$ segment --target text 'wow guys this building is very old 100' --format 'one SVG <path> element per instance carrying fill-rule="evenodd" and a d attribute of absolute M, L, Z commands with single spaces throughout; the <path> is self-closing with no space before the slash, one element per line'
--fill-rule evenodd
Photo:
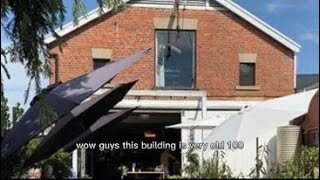
<path fill-rule="evenodd" d="M 123 101 L 118 104 L 114 110 L 140 106 L 133 114 L 110 130 L 101 130 L 92 137 L 98 142 L 148 141 L 185 142 L 200 142 L 202 137 L 208 134 L 210 130 L 185 129 L 179 130 L 164 127 L 182 122 L 189 122 L 209 119 L 216 126 L 243 108 L 253 106 L 265 99 L 275 98 L 294 93 L 296 85 L 295 79 L 296 73 L 297 55 L 300 49 L 300 45 L 238 5 L 231 1 L 219 0 L 180 1 L 178 6 L 174 0 L 132 0 L 125 3 L 124 7 L 116 11 L 106 9 L 102 15 L 96 10 L 92 11 L 85 17 L 80 19 L 78 26 L 70 22 L 57 32 L 62 38 L 64 45 L 63 51 L 59 51 L 59 46 L 54 36 L 46 36 L 46 42 L 53 56 L 50 61 L 53 68 L 53 75 L 50 79 L 50 83 L 65 81 L 117 60 L 119 58 L 147 48 L 151 48 L 150 52 L 139 61 L 127 69 L 111 81 L 110 85 L 132 80 L 139 80 Z M 122 164 L 136 163 L 137 168 L 147 169 L 158 165 L 162 150 L 132 150 L 123 152 L 119 151 L 101 151 L 97 150 L 86 150 L 86 156 L 82 156 L 78 149 L 73 154 L 73 168 L 80 172 L 81 161 L 85 161 L 85 172 L 94 177 L 113 177 L 112 172 Z M 186 151 L 178 148 L 171 153 L 180 160 L 170 168 L 171 174 L 178 174 L 184 164 Z M 108 90 L 107 86 L 99 91 Z"/>

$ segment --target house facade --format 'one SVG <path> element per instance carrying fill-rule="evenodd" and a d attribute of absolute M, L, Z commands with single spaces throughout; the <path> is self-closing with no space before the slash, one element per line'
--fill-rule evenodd
<path fill-rule="evenodd" d="M 296 62 L 300 46 L 292 40 L 233 2 L 225 0 L 204 0 L 190 1 L 158 0 L 134 0 L 126 2 L 124 7 L 116 11 L 105 9 L 101 16 L 97 9 L 89 13 L 87 17 L 81 18 L 76 26 L 71 23 L 56 31 L 62 37 L 63 45 L 63 51 L 59 50 L 58 42 L 51 34 L 45 38 L 52 55 L 50 62 L 53 70 L 53 75 L 50 79 L 50 83 L 68 80 L 123 57 L 144 49 L 151 48 L 150 52 L 142 59 L 112 80 L 111 85 L 138 79 L 137 83 L 124 100 L 118 104 L 115 108 L 127 108 L 139 106 L 135 120 L 141 123 L 153 120 L 163 128 L 167 125 L 182 122 L 212 119 L 213 123 L 218 125 L 233 114 L 246 107 L 255 105 L 263 100 L 287 95 L 295 92 Z M 196 130 L 181 130 L 181 141 L 200 141 L 204 131 Z M 181 150 L 181 163 L 183 167 L 185 150 Z M 73 166 L 78 167 L 76 161 Z M 172 122 L 169 118 L 175 118 Z M 206 130 L 205 135 L 210 131 Z"/>

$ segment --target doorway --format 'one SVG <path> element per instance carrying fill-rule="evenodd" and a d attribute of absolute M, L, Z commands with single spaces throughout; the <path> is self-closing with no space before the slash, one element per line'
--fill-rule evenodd
<path fill-rule="evenodd" d="M 181 134 L 180 130 L 172 129 L 166 129 L 165 126 L 176 124 L 181 122 L 181 117 L 180 113 L 134 113 L 112 128 L 103 128 L 89 139 L 91 142 L 102 143 L 119 143 L 121 148 L 122 143 L 127 142 L 131 143 L 131 142 L 139 144 L 137 149 L 132 148 L 112 150 L 105 150 L 101 151 L 97 148 L 93 150 L 88 150 L 86 153 L 86 172 L 90 177 L 99 178 L 120 178 L 122 174 L 120 167 L 127 167 L 128 171 L 131 171 L 134 162 L 136 171 L 147 171 L 153 172 L 160 164 L 160 156 L 163 151 L 161 148 L 145 149 L 141 149 L 142 142 L 150 145 L 154 142 L 159 143 L 175 144 L 175 148 L 169 152 L 173 155 L 181 162 L 181 152 L 179 148 L 179 143 L 181 140 Z M 171 161 L 170 164 L 170 175 L 180 175 L 181 163 Z"/>

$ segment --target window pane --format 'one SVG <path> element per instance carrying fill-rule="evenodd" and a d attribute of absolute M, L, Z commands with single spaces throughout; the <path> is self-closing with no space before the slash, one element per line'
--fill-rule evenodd
<path fill-rule="evenodd" d="M 255 85 L 255 64 L 253 63 L 240 63 L 240 85 L 245 86 L 250 86 Z"/>
<path fill-rule="evenodd" d="M 103 67 L 105 65 L 110 62 L 110 59 L 93 59 L 93 68 L 96 69 Z"/>
<path fill-rule="evenodd" d="M 186 88 L 190 88 L 194 87 L 194 32 L 190 31 L 181 31 L 177 35 L 177 31 L 159 30 L 157 32 L 157 87 Z"/>

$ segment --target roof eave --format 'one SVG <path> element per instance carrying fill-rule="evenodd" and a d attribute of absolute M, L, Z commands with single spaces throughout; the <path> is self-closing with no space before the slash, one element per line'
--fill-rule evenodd
<path fill-rule="evenodd" d="M 247 21 L 270 36 L 291 50 L 296 53 L 300 53 L 301 45 L 296 42 L 285 35 L 271 26 L 260 19 L 254 15 L 237 4 L 230 0 L 215 0 L 222 5 Z"/>

